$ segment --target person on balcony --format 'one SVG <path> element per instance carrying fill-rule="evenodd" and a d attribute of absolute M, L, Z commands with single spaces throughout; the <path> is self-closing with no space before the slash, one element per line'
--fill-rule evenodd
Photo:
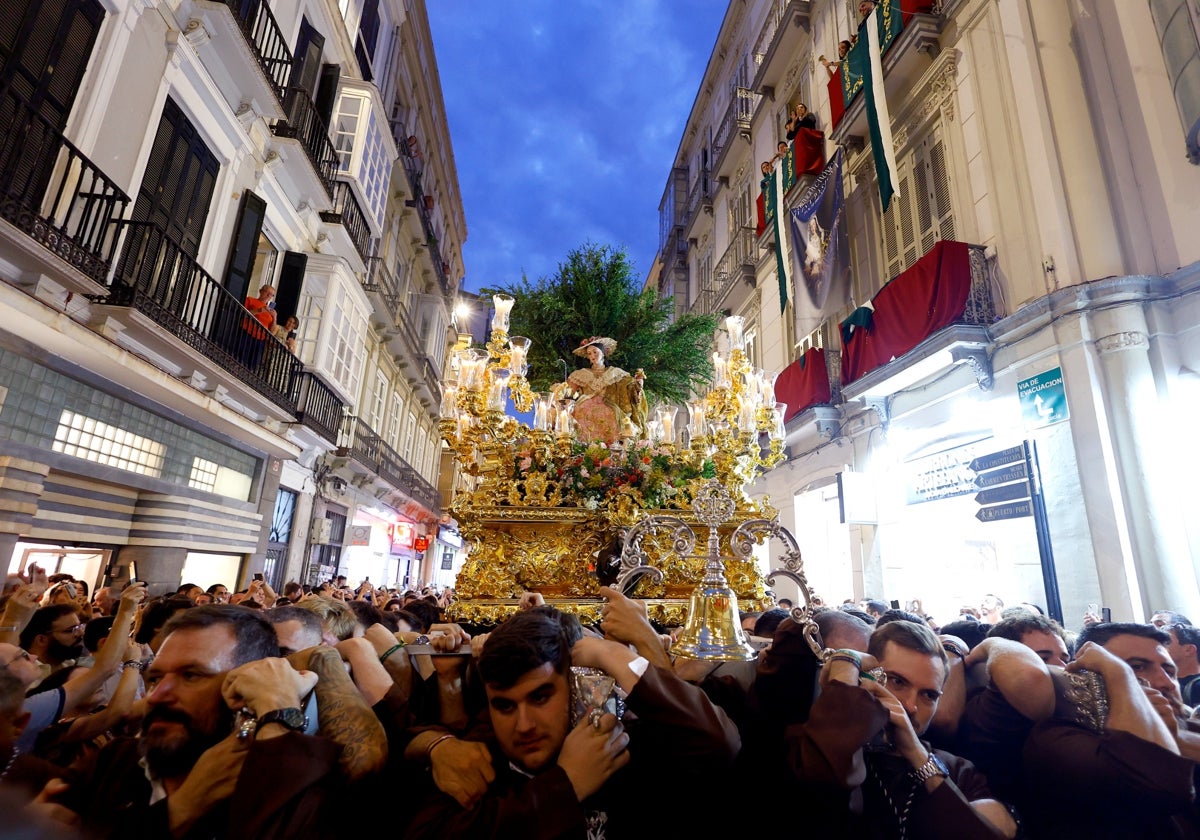
<path fill-rule="evenodd" d="M 269 284 L 264 284 L 259 290 L 257 297 L 247 296 L 244 305 L 254 318 L 243 318 L 242 330 L 247 334 L 241 345 L 242 351 L 239 355 L 239 359 L 249 370 L 256 370 L 261 362 L 267 338 L 276 325 L 276 316 L 272 305 L 276 292 L 275 288 Z"/>
<path fill-rule="evenodd" d="M 579 439 L 585 441 L 601 441 L 610 444 L 625 438 L 645 439 L 647 435 L 647 405 L 643 390 L 644 375 L 639 371 L 633 376 L 619 368 L 606 366 L 606 358 L 617 346 L 615 339 L 599 336 L 585 338 L 572 353 L 590 360 L 590 367 L 577 370 L 570 374 L 564 386 L 560 386 L 567 396 L 573 396 L 576 402 L 573 414 Z"/>
<path fill-rule="evenodd" d="M 838 46 L 838 60 L 830 62 L 824 55 L 819 56 L 819 61 L 827 71 L 831 78 L 837 74 L 837 70 L 842 64 L 852 45 L 851 41 L 847 40 L 840 40 Z"/>
<path fill-rule="evenodd" d="M 294 316 L 289 316 L 283 325 L 276 325 L 272 331 L 276 338 L 285 344 L 289 352 L 295 354 L 295 346 L 299 324 L 298 319 Z"/>
<path fill-rule="evenodd" d="M 815 115 L 808 111 L 806 104 L 801 102 L 794 107 L 785 126 L 786 130 L 785 136 L 788 141 L 792 141 L 801 129 L 816 130 L 816 120 Z"/>

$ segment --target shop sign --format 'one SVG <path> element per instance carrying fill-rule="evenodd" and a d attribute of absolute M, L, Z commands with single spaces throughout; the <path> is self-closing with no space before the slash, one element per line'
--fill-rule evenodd
<path fill-rule="evenodd" d="M 1023 420 L 1028 428 L 1038 428 L 1069 419 L 1069 411 L 1065 395 L 1065 391 L 1061 366 L 1018 382 L 1017 389 Z"/>
<path fill-rule="evenodd" d="M 906 504 L 914 504 L 965 495 L 976 491 L 975 475 L 970 466 L 972 447 L 960 447 L 911 462 L 907 466 L 910 475 L 906 485 Z"/>
<path fill-rule="evenodd" d="M 372 526 L 368 525 L 353 525 L 346 528 L 346 539 L 344 544 L 347 546 L 369 546 L 371 542 L 372 530 Z"/>

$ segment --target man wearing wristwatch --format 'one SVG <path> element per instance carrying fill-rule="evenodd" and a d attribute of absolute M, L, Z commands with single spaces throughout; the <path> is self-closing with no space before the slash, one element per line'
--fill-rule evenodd
<path fill-rule="evenodd" d="M 927 626 L 898 620 L 877 628 L 872 634 L 866 655 L 848 650 L 835 651 L 821 670 L 821 692 L 806 723 L 791 727 L 787 734 L 790 763 L 806 799 L 801 811 L 819 827 L 857 837 L 968 838 L 1013 837 L 1017 826 L 1006 806 L 991 797 L 985 777 L 968 762 L 949 753 L 932 749 L 921 738 L 935 713 L 948 670 L 946 654 L 940 641 Z"/>
<path fill-rule="evenodd" d="M 253 611 L 238 606 L 212 605 L 192 608 L 175 615 L 163 628 L 164 640 L 153 663 L 144 671 L 147 708 L 138 738 L 120 738 L 106 746 L 69 787 L 61 784 L 46 793 L 78 814 L 90 837 L 305 837 L 319 835 L 339 788 L 339 745 L 329 739 L 304 735 L 305 721 L 300 698 L 314 689 L 316 673 L 295 670 L 282 657 L 273 627 Z"/>

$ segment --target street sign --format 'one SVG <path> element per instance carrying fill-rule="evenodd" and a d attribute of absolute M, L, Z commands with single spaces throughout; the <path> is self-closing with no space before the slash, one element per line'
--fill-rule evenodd
<path fill-rule="evenodd" d="M 978 473 L 1015 463 L 1023 461 L 1024 457 L 1023 448 L 1020 444 L 1009 448 L 977 457 L 970 462 L 970 469 Z"/>
<path fill-rule="evenodd" d="M 978 475 L 975 482 L 978 488 L 983 489 L 1027 478 L 1028 474 L 1026 465 L 1022 462 L 1001 469 L 988 472 Z"/>
<path fill-rule="evenodd" d="M 1032 500 L 1023 500 L 1015 502 L 980 508 L 976 513 L 976 518 L 982 522 L 999 521 L 1033 516 Z"/>
<path fill-rule="evenodd" d="M 1038 428 L 1069 419 L 1069 411 L 1065 395 L 1064 382 L 1061 367 L 1019 381 L 1017 385 L 1018 395 L 1023 419 L 1029 428 Z"/>
<path fill-rule="evenodd" d="M 1026 499 L 1030 497 L 1030 486 L 1028 481 L 1021 481 L 1020 483 L 1006 484 L 983 490 L 976 494 L 975 501 L 981 505 L 986 505 L 1010 501 Z"/>

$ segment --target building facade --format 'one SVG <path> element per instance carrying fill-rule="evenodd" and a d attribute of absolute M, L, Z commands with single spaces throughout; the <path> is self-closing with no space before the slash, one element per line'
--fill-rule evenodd
<path fill-rule="evenodd" d="M 163 592 L 185 582 L 239 586 L 259 571 L 277 587 L 287 580 L 315 581 L 337 574 L 395 583 L 423 578 L 417 540 L 438 531 L 440 454 L 435 425 L 453 299 L 460 280 L 466 229 L 428 22 L 421 0 L 20 0 L 0 35 L 0 514 L 0 553 L 15 571 L 34 561 L 96 584 L 137 576 Z M 271 286 L 276 335 L 253 312 L 263 286 Z"/>
<path fill-rule="evenodd" d="M 661 250 L 649 280 L 682 311 L 726 312 L 746 316 L 752 363 L 782 372 L 777 397 L 789 402 L 788 460 L 758 484 L 799 538 L 810 580 L 826 601 L 870 597 L 921 604 L 944 622 L 992 592 L 1007 601 L 1046 604 L 1076 627 L 1088 605 L 1109 606 L 1115 619 L 1143 619 L 1159 608 L 1200 609 L 1200 527 L 1187 509 L 1198 458 L 1185 430 L 1200 401 L 1200 242 L 1193 232 L 1200 221 L 1198 12 L 1176 0 L 1074 4 L 1016 0 L 897 0 L 879 5 L 883 78 L 898 177 L 890 207 L 882 212 L 861 79 L 852 74 L 853 56 L 836 65 L 840 40 L 864 50 L 857 0 L 734 0 L 729 6 L 669 173 L 660 210 Z M 850 296 L 827 309 L 816 330 L 797 330 L 795 285 L 781 306 L 774 225 L 763 223 L 759 179 L 799 101 L 815 113 L 825 159 L 844 151 L 844 234 L 850 238 Z M 917 289 L 937 281 L 962 296 L 954 311 L 938 320 Z M 799 175 L 777 210 L 782 223 L 804 199 L 814 175 Z M 906 342 L 887 343 L 892 326 L 913 334 Z"/>

